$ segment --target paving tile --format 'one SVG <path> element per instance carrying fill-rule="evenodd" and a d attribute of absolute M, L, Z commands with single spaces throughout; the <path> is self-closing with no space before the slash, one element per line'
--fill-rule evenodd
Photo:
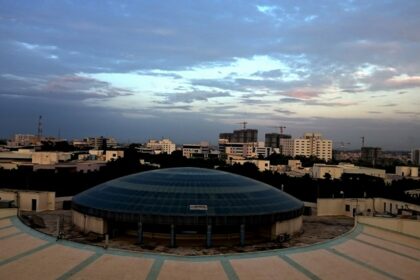
<path fill-rule="evenodd" d="M 199 280 L 222 279 L 228 279 L 220 262 L 218 261 L 211 261 L 195 262 L 181 261 L 165 260 L 157 279 L 165 280 L 166 279 L 175 280 L 179 279 L 182 280 L 194 280 L 199 279 Z"/>
<path fill-rule="evenodd" d="M 0 266 L 0 279 L 29 279 L 33 280 L 42 279 L 42 280 L 55 279 L 63 274 L 93 254 L 93 252 L 73 248 L 60 245 L 54 245 L 45 249 L 30 255 L 21 258 L 13 262 Z"/>
<path fill-rule="evenodd" d="M 4 219 L 0 220 L 0 228 L 11 225 L 12 224 L 10 219 Z"/>
<path fill-rule="evenodd" d="M 240 279 L 248 280 L 261 279 L 289 279 L 293 280 L 304 279 L 308 279 L 305 275 L 293 267 L 283 260 L 276 256 L 270 257 L 253 258 L 239 259 L 234 259 L 230 261 L 230 262 L 236 273 Z"/>
<path fill-rule="evenodd" d="M 19 230 L 17 228 L 13 227 L 8 227 L 10 228 L 1 229 L 0 232 L 0 238 L 5 237 L 12 234 L 19 232 Z"/>
<path fill-rule="evenodd" d="M 390 241 L 385 240 L 377 238 L 363 234 L 362 234 L 358 236 L 357 235 L 356 240 L 360 240 L 378 246 L 397 252 L 404 255 L 410 256 L 419 260 L 420 260 L 420 250 L 414 249 L 413 248 L 402 245 L 397 244 Z"/>
<path fill-rule="evenodd" d="M 352 240 L 350 240 L 334 247 L 335 250 L 348 256 L 361 261 L 380 270 L 395 276 L 406 279 L 419 279 L 420 262 L 384 250 Z"/>
<path fill-rule="evenodd" d="M 47 242 L 26 234 L 19 235 L 13 236 L 9 238 L 0 240 L 0 260 L 4 260 L 22 253 L 30 250 L 46 243 Z"/>
<path fill-rule="evenodd" d="M 404 235 L 385 230 L 383 230 L 367 226 L 365 226 L 363 232 L 382 238 L 388 240 L 402 244 L 418 249 L 420 249 L 420 239 L 418 239 Z"/>
<path fill-rule="evenodd" d="M 308 252 L 289 255 L 289 257 L 317 276 L 322 279 L 384 279 L 384 276 L 366 268 L 341 257 L 322 249 L 320 250 L 310 251 Z"/>
<path fill-rule="evenodd" d="M 99 258 L 91 264 L 69 279 L 117 279 L 121 280 L 138 279 L 146 279 L 147 276 L 153 263 L 152 259 L 139 258 L 135 257 L 123 256 L 118 256 L 106 254 Z"/>

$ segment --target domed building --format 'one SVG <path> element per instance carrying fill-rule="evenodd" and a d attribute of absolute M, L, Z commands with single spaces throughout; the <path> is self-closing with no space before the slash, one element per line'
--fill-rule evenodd
<path fill-rule="evenodd" d="M 202 240 L 208 246 L 215 244 L 221 244 L 226 240 L 238 240 L 241 245 L 256 238 L 269 240 L 273 240 L 286 234 L 291 235 L 299 231 L 302 224 L 303 202 L 273 187 L 258 181 L 242 176 L 217 170 L 187 167 L 162 169 L 139 173 L 119 178 L 99 185 L 77 195 L 73 199 L 72 205 L 73 223 L 84 232 L 94 232 L 100 234 L 108 234 L 112 237 L 122 232 L 136 232 L 140 243 L 147 242 L 147 238 L 158 238 L 170 240 L 171 246 L 175 246 L 176 241 L 189 240 Z"/>

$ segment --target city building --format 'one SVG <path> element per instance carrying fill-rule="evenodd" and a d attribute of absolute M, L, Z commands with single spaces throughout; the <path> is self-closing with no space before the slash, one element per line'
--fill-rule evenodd
<path fill-rule="evenodd" d="M 418 167 L 402 166 L 396 166 L 396 172 L 395 172 L 397 176 L 408 177 L 418 177 Z"/>
<path fill-rule="evenodd" d="M 374 214 L 384 214 L 403 215 L 410 216 L 414 215 L 414 218 L 420 211 L 420 206 L 415 204 L 384 198 L 342 198 L 317 198 L 317 216 L 342 216 L 355 217 L 356 215 L 371 216 Z"/>
<path fill-rule="evenodd" d="M 73 197 L 72 205 L 74 225 L 84 232 L 108 233 L 115 237 L 115 230 L 120 232 L 136 230 L 139 243 L 147 243 L 147 239 L 158 236 L 163 239 L 169 240 L 172 247 L 176 245 L 177 240 L 201 240 L 207 246 L 212 246 L 213 241 L 221 244 L 235 240 L 242 245 L 256 239 L 262 239 L 273 240 L 286 234 L 292 235 L 300 230 L 302 224 L 303 202 L 271 186 L 246 177 L 217 170 L 197 168 L 169 168 L 138 173 L 113 180 L 92 188 Z"/>
<path fill-rule="evenodd" d="M 208 142 L 202 142 L 198 144 L 183 144 L 182 149 L 182 153 L 184 157 L 189 158 L 202 158 L 207 159 L 209 156 L 210 151 L 209 144 Z"/>
<path fill-rule="evenodd" d="M 15 134 L 12 141 L 8 141 L 7 144 L 7 146 L 12 147 L 19 147 L 32 146 L 40 144 L 40 140 L 38 136 L 31 134 Z"/>
<path fill-rule="evenodd" d="M 32 162 L 33 164 L 46 165 L 52 165 L 61 162 L 71 161 L 72 153 L 62 152 L 34 152 L 32 155 Z"/>
<path fill-rule="evenodd" d="M 280 139 L 280 143 L 282 147 L 282 151 L 284 155 L 295 157 L 296 156 L 304 156 L 306 157 L 315 156 L 326 161 L 332 160 L 332 140 L 324 139 L 320 133 L 305 133 L 303 138 L 288 139 L 282 138 Z"/>
<path fill-rule="evenodd" d="M 378 169 L 365 167 L 355 166 L 354 164 L 342 163 L 338 165 L 330 165 L 317 163 L 312 166 L 312 177 L 319 179 L 325 179 L 327 172 L 331 177 L 331 179 L 337 179 L 341 178 L 342 174 L 361 174 L 369 176 L 377 177 L 385 179 L 386 177 L 386 171 L 382 169 Z"/>
<path fill-rule="evenodd" d="M 124 151 L 122 150 L 107 150 L 105 153 L 105 161 L 117 160 L 119 158 L 124 158 Z"/>
<path fill-rule="evenodd" d="M 365 162 L 367 163 L 371 163 L 373 167 L 374 166 L 382 156 L 382 151 L 380 147 L 362 147 L 361 150 L 361 155 L 360 160 Z"/>
<path fill-rule="evenodd" d="M 411 152 L 411 159 L 412 163 L 416 165 L 420 165 L 420 149 L 413 149 Z"/>
<path fill-rule="evenodd" d="M 154 154 L 158 154 L 163 153 L 170 154 L 176 150 L 176 145 L 169 139 L 155 140 L 151 139 L 153 140 L 149 140 L 145 145 L 145 148 L 151 151 L 150 153 Z"/>
<path fill-rule="evenodd" d="M 273 149 L 278 149 L 279 153 L 282 154 L 282 148 L 280 140 L 283 139 L 290 139 L 292 138 L 291 135 L 284 134 L 280 133 L 269 133 L 265 134 L 265 147 L 269 147 Z"/>
<path fill-rule="evenodd" d="M 225 139 L 232 143 L 246 143 L 257 142 L 258 140 L 258 130 L 254 129 L 242 129 L 240 130 L 234 130 L 233 133 L 220 133 L 219 135 L 219 139 Z"/>
<path fill-rule="evenodd" d="M 260 153 L 264 155 L 267 153 L 267 149 L 262 149 L 258 150 L 259 146 L 258 141 L 258 130 L 254 129 L 243 129 L 239 130 L 234 130 L 233 133 L 220 133 L 218 142 L 219 146 L 219 151 L 223 157 L 228 159 L 234 157 L 240 157 L 244 158 L 257 157 L 257 154 Z"/>
<path fill-rule="evenodd" d="M 270 165 L 270 161 L 268 160 L 250 159 L 232 159 L 227 162 L 231 165 L 236 164 L 240 164 L 242 165 L 246 163 L 250 163 L 255 165 L 261 172 L 268 170 L 271 170 Z"/>
<path fill-rule="evenodd" d="M 38 212 L 48 210 L 55 210 L 55 192 L 27 190 L 0 189 L 0 201 L 2 200 L 13 201 L 15 206 L 20 210 L 27 211 L 36 211 Z"/>

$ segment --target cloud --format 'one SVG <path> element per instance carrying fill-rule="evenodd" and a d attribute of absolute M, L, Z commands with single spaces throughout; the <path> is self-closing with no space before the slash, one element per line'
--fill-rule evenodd
<path fill-rule="evenodd" d="M 0 95 L 23 96 L 28 96 L 37 98 L 62 99 L 80 101 L 90 99 L 106 99 L 124 96 L 130 96 L 134 94 L 131 90 L 115 87 L 109 83 L 90 78 L 74 75 L 57 76 L 41 78 L 26 78 L 18 76 L 6 74 L 1 76 L 6 79 L 0 79 L 0 85 L 2 85 L 2 89 L 0 91 Z"/>
<path fill-rule="evenodd" d="M 263 78 L 281 78 L 283 75 L 283 73 L 281 69 L 274 69 L 276 70 L 264 71 L 258 71 L 252 74 L 252 76 L 255 76 Z"/>
<path fill-rule="evenodd" d="M 283 109 L 275 109 L 274 111 L 285 115 L 290 115 L 295 114 L 297 113 L 289 110 Z"/>
<path fill-rule="evenodd" d="M 315 98 L 321 95 L 322 94 L 320 91 L 312 89 L 313 88 L 297 88 L 282 94 L 294 98 L 306 100 Z"/>
<path fill-rule="evenodd" d="M 231 94 L 227 92 L 222 92 L 212 91 L 210 92 L 206 91 L 194 90 L 194 91 L 179 93 L 172 93 L 162 94 L 160 95 L 164 97 L 164 100 L 160 101 L 156 101 L 156 103 L 163 104 L 186 103 L 192 103 L 195 101 L 208 101 L 209 99 L 223 97 L 227 97 L 231 96 Z"/>

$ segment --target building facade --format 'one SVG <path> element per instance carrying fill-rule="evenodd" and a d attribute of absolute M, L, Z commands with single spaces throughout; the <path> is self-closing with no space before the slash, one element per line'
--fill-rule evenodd
<path fill-rule="evenodd" d="M 315 156 L 326 161 L 332 160 L 332 140 L 324 139 L 320 133 L 305 133 L 303 138 L 288 139 L 280 139 L 280 143 L 282 146 L 284 156 L 285 155 L 294 157 L 297 156 L 304 156 L 306 157 Z"/>
<path fill-rule="evenodd" d="M 202 158 L 207 159 L 209 156 L 209 151 L 210 151 L 208 142 L 202 142 L 199 144 L 184 144 L 182 147 L 182 153 L 184 157 L 189 158 Z"/>
<path fill-rule="evenodd" d="M 411 160 L 413 164 L 420 165 L 420 148 L 418 149 L 413 149 L 411 153 Z"/>
<path fill-rule="evenodd" d="M 150 140 L 145 144 L 146 148 L 150 149 L 150 150 L 154 151 L 155 154 L 163 153 L 170 154 L 176 150 L 176 144 L 171 141 L 170 139 L 155 140 L 151 139 L 153 140 Z"/>
<path fill-rule="evenodd" d="M 361 155 L 360 159 L 365 162 L 370 163 L 374 166 L 378 161 L 381 157 L 382 153 L 382 151 L 380 147 L 362 147 L 361 150 Z"/>

